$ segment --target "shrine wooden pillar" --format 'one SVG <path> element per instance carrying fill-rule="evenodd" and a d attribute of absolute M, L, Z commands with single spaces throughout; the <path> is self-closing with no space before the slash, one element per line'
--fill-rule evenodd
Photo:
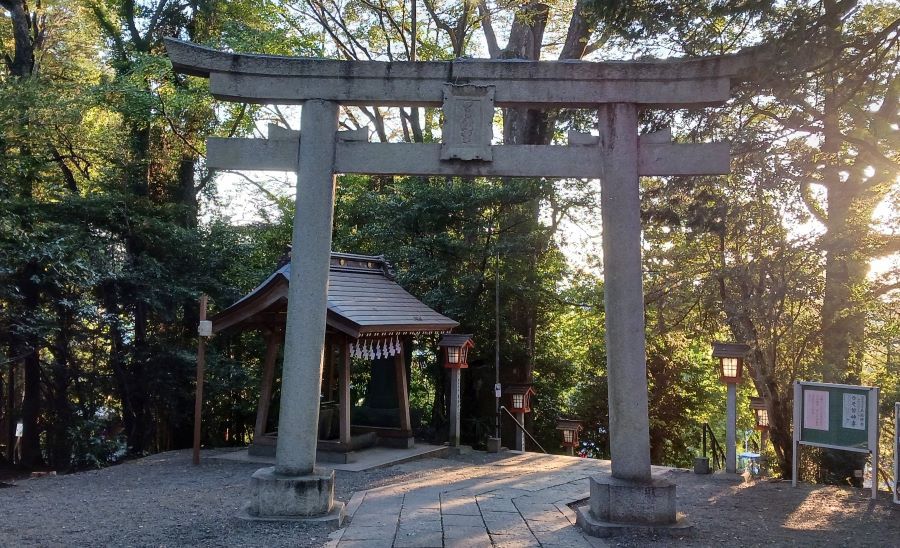
<path fill-rule="evenodd" d="M 341 353 L 339 369 L 339 440 L 341 444 L 349 448 L 351 444 L 351 433 L 352 405 L 350 387 L 351 359 L 350 352 L 350 337 L 345 337 L 341 346 Z"/>
<path fill-rule="evenodd" d="M 395 373 L 396 387 L 398 402 L 400 425 L 400 430 L 410 435 L 412 431 L 411 424 L 408 387 L 405 360 L 405 344 L 403 344 L 400 351 L 395 357 Z"/>
<path fill-rule="evenodd" d="M 260 395 L 258 403 L 257 414 L 254 432 L 254 443 L 265 435 L 272 395 L 277 358 L 281 345 L 283 333 L 279 330 L 273 329 L 266 332 L 266 352 L 263 365 L 263 374 L 260 389 Z"/>

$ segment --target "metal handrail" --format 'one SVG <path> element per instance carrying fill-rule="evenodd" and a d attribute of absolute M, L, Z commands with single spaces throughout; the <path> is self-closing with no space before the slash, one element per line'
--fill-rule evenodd
<path fill-rule="evenodd" d="M 709 436 L 710 442 L 710 447 L 712 451 L 712 457 L 711 461 L 713 470 L 725 468 L 725 453 L 721 446 L 718 442 L 711 428 L 708 423 L 703 423 L 702 428 L 702 438 L 703 456 L 707 457 L 707 435 Z"/>
<path fill-rule="evenodd" d="M 540 448 L 542 452 L 546 454 L 548 453 L 530 433 L 525 429 L 524 425 L 519 422 L 509 411 L 506 407 L 501 405 L 500 408 L 502 410 L 511 418 L 518 428 L 522 430 L 535 445 Z"/>

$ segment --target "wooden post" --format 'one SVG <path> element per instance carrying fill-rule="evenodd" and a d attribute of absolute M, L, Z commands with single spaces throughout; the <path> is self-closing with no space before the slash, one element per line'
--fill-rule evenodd
<path fill-rule="evenodd" d="M 9 369 L 8 395 L 7 402 L 8 439 L 8 459 L 10 463 L 14 462 L 15 431 L 16 427 L 15 414 L 15 400 L 16 390 L 15 386 L 16 374 L 16 363 L 11 361 Z"/>
<path fill-rule="evenodd" d="M 272 392 L 276 362 L 280 345 L 280 341 L 281 333 L 277 330 L 271 330 L 267 336 L 263 375 L 261 384 L 257 415 L 254 431 L 254 444 L 265 434 L 265 429 L 268 419 L 268 415 L 271 402 Z"/>
<path fill-rule="evenodd" d="M 193 464 L 198 465 L 200 461 L 200 449 L 201 427 L 204 375 L 205 377 L 205 359 L 206 337 L 199 336 L 198 344 L 197 361 L 196 391 L 195 398 L 194 428 L 193 451 Z M 205 294 L 200 297 L 200 321 L 205 321 L 207 312 L 207 297 Z"/>
<path fill-rule="evenodd" d="M 411 424 L 409 404 L 408 389 L 406 377 L 405 360 L 405 345 L 401 345 L 401 350 L 395 358 L 395 372 L 396 386 L 400 419 L 400 426 L 401 430 L 411 433 Z"/>
<path fill-rule="evenodd" d="M 341 362 L 339 373 L 339 435 L 341 445 L 349 447 L 351 443 L 351 410 L 350 377 L 350 338 L 345 338 L 342 345 Z"/>

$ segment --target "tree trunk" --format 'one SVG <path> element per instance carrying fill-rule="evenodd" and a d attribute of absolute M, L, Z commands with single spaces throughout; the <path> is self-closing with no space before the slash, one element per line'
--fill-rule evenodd
<path fill-rule="evenodd" d="M 841 19 L 846 9 L 835 0 L 825 0 L 826 46 L 831 54 L 831 66 L 824 78 L 823 144 L 821 149 L 825 164 L 822 181 L 827 191 L 826 233 L 823 239 L 823 247 L 826 255 L 825 280 L 821 323 L 823 378 L 824 382 L 855 384 L 860 383 L 862 349 L 865 327 L 865 310 L 860 300 L 865 293 L 868 259 L 862 251 L 871 215 L 857 210 L 861 196 L 856 179 L 841 180 L 842 163 L 840 159 L 842 143 L 840 120 L 841 116 L 840 77 L 838 61 L 841 57 L 843 24 Z M 863 467 L 864 455 L 832 450 L 822 450 L 822 481 L 829 483 L 849 483 L 861 487 L 861 478 L 855 477 L 854 471 Z"/>
<path fill-rule="evenodd" d="M 60 328 L 53 350 L 54 360 L 52 370 L 52 383 L 53 391 L 51 421 L 47 428 L 47 440 L 49 463 L 59 470 L 66 470 L 71 466 L 72 444 L 69 432 L 72 425 L 72 411 L 68 396 L 72 376 L 70 371 L 71 363 L 68 352 L 68 342 L 71 324 L 68 318 L 60 318 Z"/>
<path fill-rule="evenodd" d="M 41 406 L 41 368 L 37 348 L 28 353 L 24 360 L 24 396 L 22 408 L 23 433 L 22 444 L 22 464 L 29 468 L 41 465 L 43 461 L 40 444 L 40 428 L 39 421 Z"/>
<path fill-rule="evenodd" d="M 20 79 L 29 78 L 32 74 L 35 66 L 34 41 L 32 34 L 32 21 L 25 4 L 25 0 L 0 0 L 0 6 L 9 11 L 14 41 L 14 50 L 13 57 L 6 56 L 7 67 L 12 75 Z"/>
<path fill-rule="evenodd" d="M 22 443 L 22 461 L 27 467 L 36 466 L 42 463 L 39 428 L 41 371 L 40 366 L 40 338 L 30 330 L 27 334 L 21 336 L 18 345 L 26 354 L 23 361 L 24 381 L 24 398 L 22 408 L 22 419 L 24 429 Z M 6 61 L 10 74 L 17 80 L 26 80 L 33 75 L 35 64 L 35 37 L 31 31 L 36 30 L 37 24 L 32 25 L 32 19 L 26 8 L 24 0 L 0 0 L 0 6 L 9 11 L 14 41 L 14 50 L 13 57 L 6 56 Z M 40 289 L 34 279 L 41 269 L 35 260 L 30 260 L 22 269 L 17 280 L 24 307 L 23 314 L 24 318 L 34 318 L 39 316 Z M 29 169 L 23 176 L 21 191 L 22 199 L 33 200 L 33 190 L 34 178 Z M 23 125 L 28 128 L 30 115 L 27 106 L 21 116 Z M 20 152 L 22 159 L 27 159 L 31 153 L 29 147 L 23 146 Z M 29 229 L 26 219 L 24 229 Z"/>

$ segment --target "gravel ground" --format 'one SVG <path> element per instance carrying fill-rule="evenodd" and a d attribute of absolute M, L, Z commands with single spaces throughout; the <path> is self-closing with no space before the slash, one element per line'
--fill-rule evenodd
<path fill-rule="evenodd" d="M 261 546 L 272 548 L 286 546 L 323 546 L 331 529 L 325 526 L 290 523 L 247 523 L 234 517 L 246 500 L 250 476 L 261 465 L 206 458 L 217 451 L 205 451 L 200 467 L 192 466 L 190 449 L 159 454 L 99 470 L 66 475 L 3 481 L 14 486 L 0 489 L 0 547 L 45 546 Z M 336 472 L 336 498 L 347 502 L 355 491 L 435 473 L 436 469 L 457 467 L 492 459 L 482 453 L 474 453 L 458 460 L 432 459 L 363 472 Z"/>
<path fill-rule="evenodd" d="M 246 523 L 234 517 L 246 498 L 249 477 L 260 465 L 206 458 L 198 468 L 190 465 L 190 450 L 159 454 L 105 469 L 62 476 L 22 479 L 0 490 L 0 546 L 184 546 L 323 546 L 330 531 L 327 527 L 284 523 Z M 611 545 L 636 546 L 751 546 L 760 544 L 794 546 L 900 546 L 900 509 L 894 508 L 886 492 L 873 502 L 867 498 L 869 491 L 806 485 L 793 489 L 789 483 L 764 481 L 741 484 L 676 471 L 669 474 L 678 485 L 679 511 L 685 512 L 697 530 L 693 536 L 681 539 L 627 538 L 611 541 Z M 356 491 L 427 476 L 432 477 L 444 471 L 490 462 L 502 457 L 477 452 L 450 459 L 430 459 L 364 472 L 336 472 L 336 498 L 346 501 Z"/>

